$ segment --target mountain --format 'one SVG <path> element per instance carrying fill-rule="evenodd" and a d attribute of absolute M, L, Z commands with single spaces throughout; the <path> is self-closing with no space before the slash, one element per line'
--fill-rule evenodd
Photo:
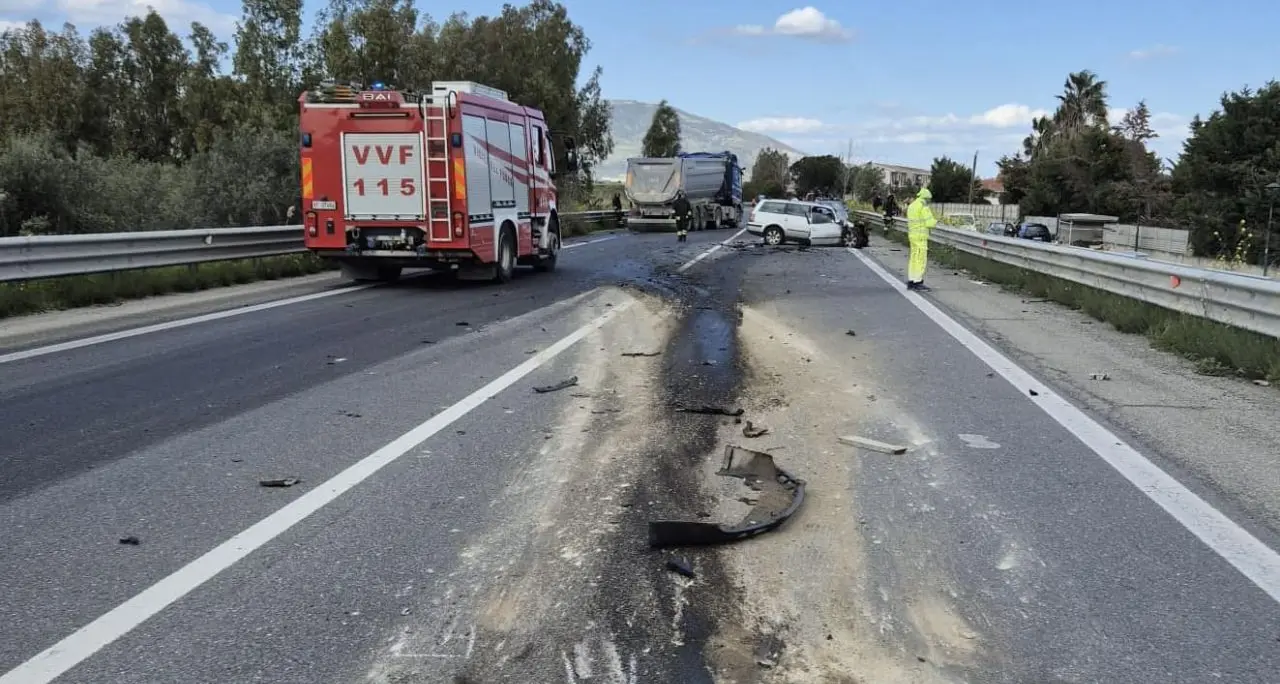
<path fill-rule="evenodd" d="M 682 133 L 682 149 L 692 152 L 718 152 L 727 150 L 737 154 L 740 163 L 748 174 L 759 152 L 766 147 L 786 152 L 793 162 L 806 154 L 766 135 L 741 130 L 732 126 L 677 109 Z M 594 168 L 596 180 L 620 180 L 625 177 L 627 158 L 640 156 L 643 138 L 649 127 L 657 104 L 629 100 L 609 100 L 612 111 L 611 133 L 614 141 L 613 154 Z"/>

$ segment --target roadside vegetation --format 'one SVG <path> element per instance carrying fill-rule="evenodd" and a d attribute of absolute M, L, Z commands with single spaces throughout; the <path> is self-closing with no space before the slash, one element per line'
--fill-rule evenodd
<path fill-rule="evenodd" d="M 1107 292 L 1099 289 L 984 258 L 932 242 L 929 247 L 929 260 L 943 266 L 963 270 L 976 278 L 997 284 L 1030 297 L 1051 300 L 1110 324 L 1119 332 L 1145 335 L 1156 348 L 1183 356 L 1194 363 L 1198 372 L 1208 375 L 1239 377 L 1270 382 L 1280 386 L 1280 340 Z M 900 244 L 907 246 L 906 233 L 891 229 L 889 238 Z"/>
<path fill-rule="evenodd" d="M 496 16 L 453 15 L 441 23 L 399 0 L 335 0 L 319 15 L 313 36 L 302 36 L 302 4 L 244 0 L 233 48 L 201 23 L 172 28 L 156 10 L 85 34 L 69 24 L 54 32 L 37 21 L 0 33 L 0 237 L 296 223 L 300 211 L 296 95 L 326 77 L 421 91 L 434 80 L 474 80 L 506 90 L 515 100 L 543 109 L 551 128 L 575 134 L 583 170 L 559 182 L 567 207 L 585 205 L 592 194 L 591 167 L 612 152 L 608 105 L 601 97 L 599 68 L 580 79 L 590 41 L 558 2 L 535 0 L 519 7 L 508 5 Z M 324 267 L 308 257 L 297 256 L 0 286 L 0 316 L 313 272 Z M 574 224 L 566 232 L 580 235 L 594 226 Z M 502 44 L 505 59 L 492 59 L 493 44 Z M 538 48 L 547 44 L 564 45 L 553 52 Z"/>

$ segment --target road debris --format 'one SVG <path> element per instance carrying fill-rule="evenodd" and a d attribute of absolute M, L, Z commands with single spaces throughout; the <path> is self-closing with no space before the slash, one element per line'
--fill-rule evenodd
<path fill-rule="evenodd" d="M 1267 380 L 1261 379 L 1257 379 L 1253 381 L 1253 385 L 1254 384 L 1261 387 L 1268 387 L 1272 384 Z"/>
<path fill-rule="evenodd" d="M 623 352 L 621 355 L 624 357 L 654 357 L 659 356 L 661 352 L 653 351 L 655 352 L 648 352 L 635 351 L 631 352 Z"/>
<path fill-rule="evenodd" d="M 1102 372 L 1095 372 L 1090 374 L 1090 379 L 1095 380 L 1106 381 L 1111 379 L 1108 373 Z"/>
<path fill-rule="evenodd" d="M 673 558 L 667 560 L 665 565 L 667 569 L 688 578 L 695 578 L 695 573 L 690 564 L 685 558 Z"/>
<path fill-rule="evenodd" d="M 129 545 L 136 546 L 140 545 L 140 538 L 134 535 L 130 535 L 121 538 L 118 540 L 120 544 L 125 545 Z"/>
<path fill-rule="evenodd" d="M 578 376 L 571 376 L 571 377 L 554 384 L 540 387 L 534 386 L 533 391 L 537 393 L 549 393 L 565 389 L 569 387 L 576 386 L 578 383 Z"/>
<path fill-rule="evenodd" d="M 805 483 L 776 466 L 771 455 L 727 444 L 723 465 L 717 475 L 742 479 L 747 486 L 759 493 L 757 505 L 748 510 L 744 518 L 734 525 L 688 521 L 651 521 L 648 526 L 649 544 L 654 548 L 719 544 L 737 541 L 771 531 L 779 527 L 797 511 L 804 501 Z"/>
<path fill-rule="evenodd" d="M 731 409 L 726 407 L 706 405 L 689 407 L 677 404 L 673 406 L 677 412 L 688 413 L 693 413 L 707 415 L 719 415 L 733 417 L 742 416 L 746 411 L 741 408 Z"/>
<path fill-rule="evenodd" d="M 259 485 L 263 487 L 284 488 L 291 487 L 297 484 L 301 483 L 301 478 L 290 477 L 289 478 L 267 479 L 263 479 L 259 481 Z"/>
<path fill-rule="evenodd" d="M 470 323 L 465 321 L 459 321 L 454 324 L 459 327 L 470 327 Z"/>
<path fill-rule="evenodd" d="M 856 332 L 854 330 L 850 329 L 846 330 L 845 334 L 852 337 L 856 336 Z"/>
<path fill-rule="evenodd" d="M 839 442 L 846 445 L 888 454 L 899 455 L 904 454 L 907 450 L 906 446 L 891 444 L 856 435 L 838 437 Z"/>
<path fill-rule="evenodd" d="M 347 361 L 347 358 L 343 357 L 338 357 L 334 358 L 330 358 L 327 362 L 327 365 L 336 365 Z"/>
<path fill-rule="evenodd" d="M 1036 390 L 1032 389 L 1028 390 L 1030 396 L 1039 396 L 1039 394 Z"/>
<path fill-rule="evenodd" d="M 747 420 L 744 425 L 742 431 L 743 436 L 749 438 L 757 438 L 769 433 L 769 429 L 766 427 L 757 427 L 749 420 Z"/>

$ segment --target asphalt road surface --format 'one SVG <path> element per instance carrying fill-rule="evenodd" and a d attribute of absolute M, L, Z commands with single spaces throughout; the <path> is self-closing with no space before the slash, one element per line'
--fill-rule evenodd
<path fill-rule="evenodd" d="M 1280 555 L 1271 519 L 1248 514 L 1255 499 L 1171 466 L 1167 450 L 1071 400 L 1051 379 L 1026 371 L 937 298 L 903 293 L 891 255 L 835 249 L 767 248 L 728 230 L 689 235 L 612 234 L 579 241 L 552 274 L 521 273 L 509 286 L 457 285 L 426 275 L 379 287 L 343 288 L 316 278 L 287 291 L 187 306 L 130 305 L 129 315 L 41 331 L 0 349 L 0 684 L 153 682 L 637 684 L 783 682 L 1280 682 Z M 767 495 L 716 474 L 726 444 L 755 448 L 807 483 L 804 505 L 782 528 L 736 544 L 678 550 L 650 550 L 645 525 L 655 519 L 736 521 Z M 703 406 L 736 410 L 767 434 L 748 438 L 735 417 L 676 410 Z M 898 455 L 843 445 L 850 434 L 907 447 Z M 288 478 L 293 486 L 265 487 L 259 481 Z M 534 391 L 573 378 L 563 390 Z"/>

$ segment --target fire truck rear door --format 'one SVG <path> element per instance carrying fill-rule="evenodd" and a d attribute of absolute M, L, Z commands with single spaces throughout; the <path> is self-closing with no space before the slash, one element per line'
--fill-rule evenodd
<path fill-rule="evenodd" d="M 392 220 L 423 221 L 426 214 L 424 171 L 425 159 L 422 133 L 361 133 L 349 132 L 343 134 L 343 171 L 346 217 L 356 220 Z"/>

